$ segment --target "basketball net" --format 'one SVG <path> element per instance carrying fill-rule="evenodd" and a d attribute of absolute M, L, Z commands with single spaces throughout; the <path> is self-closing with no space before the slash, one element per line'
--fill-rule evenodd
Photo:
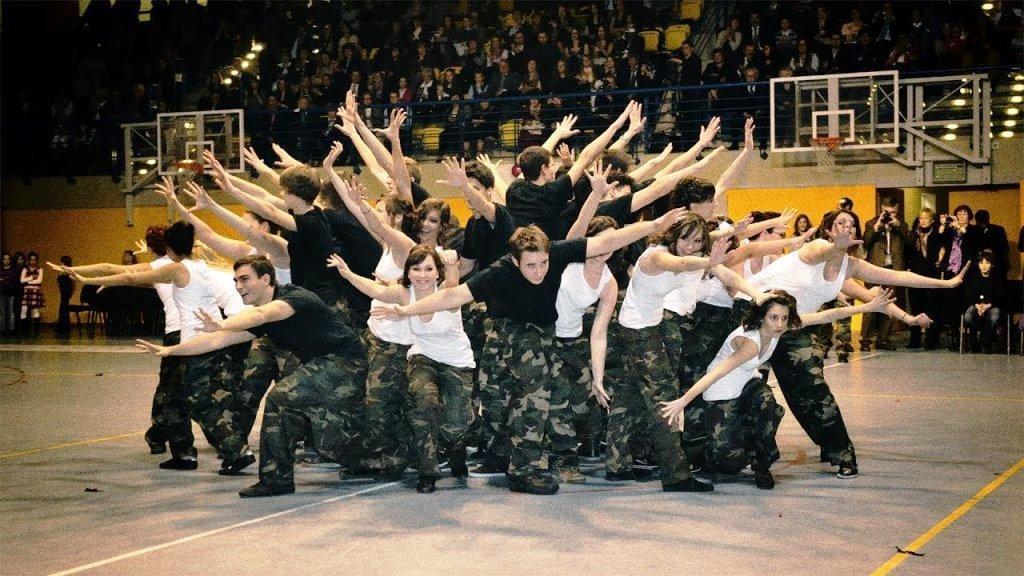
<path fill-rule="evenodd" d="M 830 137 L 820 137 L 812 138 L 811 141 L 815 154 L 817 163 L 819 168 L 831 168 L 835 166 L 835 156 L 843 141 L 842 137 Z"/>
<path fill-rule="evenodd" d="M 176 169 L 175 176 L 176 185 L 180 188 L 189 182 L 194 181 L 197 177 L 203 173 L 203 164 L 195 160 L 187 159 L 175 162 Z"/>

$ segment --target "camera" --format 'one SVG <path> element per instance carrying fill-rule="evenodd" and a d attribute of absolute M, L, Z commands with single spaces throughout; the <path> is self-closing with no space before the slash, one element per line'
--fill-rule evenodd
<path fill-rule="evenodd" d="M 883 224 L 887 224 L 891 222 L 893 218 L 892 214 L 890 212 L 884 211 L 881 216 L 880 219 Z"/>

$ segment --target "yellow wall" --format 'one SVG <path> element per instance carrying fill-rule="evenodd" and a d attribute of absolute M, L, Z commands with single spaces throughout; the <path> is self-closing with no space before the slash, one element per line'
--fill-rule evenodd
<path fill-rule="evenodd" d="M 958 205 L 965 204 L 971 207 L 974 212 L 984 208 L 990 212 L 991 222 L 1004 227 L 1010 244 L 1010 278 L 1017 278 L 1021 277 L 1022 263 L 1017 244 L 1018 236 L 1024 213 L 1024 203 L 1020 187 L 1000 190 L 966 191 L 949 192 L 949 207 L 951 211 Z"/>

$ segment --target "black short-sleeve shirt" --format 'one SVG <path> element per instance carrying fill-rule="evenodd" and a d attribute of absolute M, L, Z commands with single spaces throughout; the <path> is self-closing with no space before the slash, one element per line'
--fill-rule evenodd
<path fill-rule="evenodd" d="M 514 218 L 517 227 L 521 227 L 536 224 L 545 232 L 552 241 L 564 238 L 562 216 L 568 202 L 572 201 L 572 181 L 567 173 L 542 186 L 537 185 L 522 179 L 517 179 L 509 185 L 506 195 L 507 208 Z"/>
<path fill-rule="evenodd" d="M 636 218 L 631 208 L 633 198 L 631 193 L 618 198 L 599 204 L 594 216 L 607 216 L 613 218 L 617 223 L 620 228 L 636 222 Z"/>
<path fill-rule="evenodd" d="M 247 331 L 257 336 L 268 335 L 274 344 L 292 352 L 303 362 L 319 356 L 332 353 L 348 355 L 363 355 L 363 349 L 357 334 L 343 319 L 336 308 L 327 305 L 313 292 L 296 285 L 277 285 L 272 299 L 285 302 L 294 309 L 295 314 L 285 319 L 251 328 Z"/>
<path fill-rule="evenodd" d="M 415 181 L 411 181 L 411 193 L 413 200 L 414 208 L 418 207 L 422 202 L 430 198 L 431 196 L 427 190 Z"/>
<path fill-rule="evenodd" d="M 304 214 L 292 214 L 296 224 L 296 232 L 286 231 L 283 235 L 288 241 L 288 249 L 293 284 L 306 288 L 316 294 L 327 304 L 334 305 L 341 296 L 341 283 L 339 275 L 332 269 L 326 267 L 326 260 L 333 249 L 332 232 L 328 219 L 320 208 L 315 207 Z"/>
<path fill-rule="evenodd" d="M 461 255 L 466 258 L 476 260 L 477 270 L 483 270 L 508 253 L 508 241 L 515 230 L 516 226 L 514 219 L 505 206 L 495 204 L 495 220 L 493 225 L 482 217 L 473 217 L 466 225 Z"/>
<path fill-rule="evenodd" d="M 570 263 L 586 261 L 587 238 L 558 241 L 551 243 L 548 273 L 539 285 L 532 284 L 524 277 L 510 255 L 506 255 L 489 268 L 469 279 L 466 283 L 476 301 L 485 302 L 490 315 L 543 326 L 552 326 L 558 317 L 555 305 L 563 271 Z"/>
<path fill-rule="evenodd" d="M 356 274 L 365 277 L 371 277 L 382 255 L 382 248 L 380 244 L 347 209 L 343 210 L 328 209 L 324 211 L 329 223 L 334 242 L 333 248 Z M 369 310 L 370 298 L 345 281 L 342 285 L 342 294 L 352 308 L 364 312 Z"/>

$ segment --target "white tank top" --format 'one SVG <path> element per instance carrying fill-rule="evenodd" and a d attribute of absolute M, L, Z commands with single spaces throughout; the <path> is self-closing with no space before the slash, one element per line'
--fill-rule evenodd
<path fill-rule="evenodd" d="M 653 252 L 669 250 L 666 246 L 656 245 L 648 248 L 638 259 L 619 312 L 618 320 L 621 326 L 633 329 L 639 329 L 659 325 L 662 320 L 666 296 L 674 290 L 681 288 L 684 293 L 684 298 L 692 299 L 704 270 L 678 273 L 666 271 L 654 276 L 646 275 L 641 269 L 640 263 Z"/>
<path fill-rule="evenodd" d="M 710 275 L 701 280 L 696 291 L 696 297 L 697 301 L 716 307 L 727 308 L 732 308 L 734 298 L 730 295 L 728 290 L 721 281 L 715 275 Z"/>
<path fill-rule="evenodd" d="M 278 285 L 286 285 L 291 284 L 291 271 L 290 267 L 286 268 L 280 268 L 274 265 L 275 279 Z M 251 247 L 249 255 L 256 255 L 258 252 L 255 247 Z"/>
<path fill-rule="evenodd" d="M 165 315 L 165 334 L 181 330 L 179 313 L 173 297 L 173 283 L 160 283 L 153 285 L 162 303 Z M 150 265 L 153 270 L 158 269 L 173 262 L 169 257 L 165 255 L 151 262 Z"/>
<path fill-rule="evenodd" d="M 217 299 L 218 291 L 224 297 L 223 290 L 218 290 L 217 283 L 223 283 L 223 279 L 218 279 L 205 262 L 187 259 L 181 261 L 189 273 L 189 284 L 183 288 L 173 285 L 173 297 L 179 313 L 182 343 L 189 341 L 199 333 L 202 323 L 196 316 L 196 312 L 203 311 L 216 319 L 221 319 L 221 314 Z M 231 290 L 238 296 L 232 284 Z"/>
<path fill-rule="evenodd" d="M 461 308 L 454 310 L 442 310 L 434 312 L 429 322 L 425 322 L 418 316 L 410 316 L 407 321 L 414 340 L 406 357 L 411 357 L 415 354 L 420 354 L 437 362 L 464 369 L 475 368 L 472 348 L 463 327 Z M 409 287 L 410 303 L 416 302 L 415 290 Z"/>
<path fill-rule="evenodd" d="M 742 273 L 743 277 L 748 279 L 752 277 L 755 273 L 752 271 L 751 264 L 752 259 L 748 259 L 743 262 L 743 266 Z M 763 270 L 770 264 L 769 257 L 766 255 L 761 257 L 761 270 Z"/>
<path fill-rule="evenodd" d="M 408 319 L 390 320 L 370 315 L 368 322 L 368 326 L 372 334 L 383 341 L 403 345 L 413 345 L 413 337 L 410 331 L 410 323 Z M 374 271 L 378 279 L 391 282 L 402 278 L 404 270 L 395 263 L 390 250 L 385 250 Z M 382 306 L 383 302 L 373 299 L 371 303 L 371 310 Z"/>
<path fill-rule="evenodd" d="M 730 333 L 708 368 L 709 372 L 723 362 L 735 352 L 731 342 L 737 337 L 741 336 L 753 342 L 759 351 L 754 357 L 736 368 L 711 385 L 702 395 L 703 399 L 709 401 L 721 401 L 734 399 L 740 396 L 746 383 L 754 377 L 759 367 L 770 358 L 778 342 L 778 338 L 772 338 L 769 343 L 767 352 L 761 350 L 761 338 L 758 329 L 747 331 L 741 326 Z"/>
<path fill-rule="evenodd" d="M 796 299 L 798 314 L 816 312 L 822 305 L 835 299 L 840 291 L 845 278 L 850 256 L 844 254 L 839 273 L 834 281 L 827 281 L 823 278 L 826 262 L 813 265 L 804 263 L 799 257 L 799 251 L 794 251 L 779 258 L 749 279 L 752 285 L 762 290 L 778 289 L 786 291 Z"/>
<path fill-rule="evenodd" d="M 597 288 L 592 288 L 585 276 L 585 263 L 570 263 L 563 272 L 560 286 L 556 299 L 556 309 L 558 317 L 555 323 L 555 333 L 558 338 L 573 338 L 582 335 L 584 314 L 589 307 L 599 300 L 601 294 L 612 277 L 610 270 L 606 265 L 602 267 L 601 274 Z"/>

